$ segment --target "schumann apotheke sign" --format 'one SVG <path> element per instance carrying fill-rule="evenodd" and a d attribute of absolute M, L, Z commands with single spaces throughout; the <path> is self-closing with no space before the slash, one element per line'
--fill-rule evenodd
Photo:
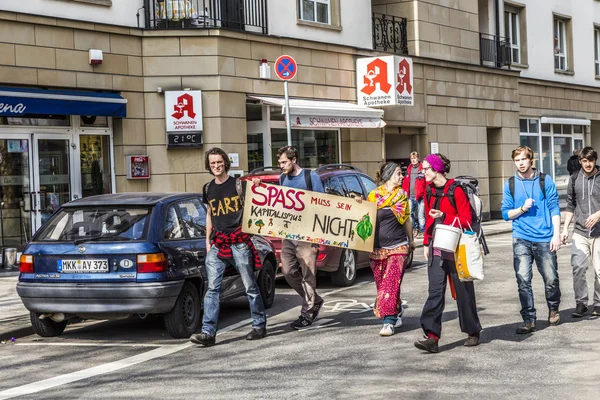
<path fill-rule="evenodd" d="M 165 115 L 166 121 L 167 143 L 167 147 L 198 147 L 202 146 L 202 133 L 203 129 L 202 112 L 202 99 L 200 90 L 192 91 L 169 91 L 165 92 Z"/>

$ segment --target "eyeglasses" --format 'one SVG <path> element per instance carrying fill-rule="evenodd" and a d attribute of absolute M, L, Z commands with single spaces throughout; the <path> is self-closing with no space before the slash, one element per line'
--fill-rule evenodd
<path fill-rule="evenodd" d="M 422 171 L 425 172 L 428 170 L 432 170 L 433 171 L 432 167 L 422 167 Z"/>

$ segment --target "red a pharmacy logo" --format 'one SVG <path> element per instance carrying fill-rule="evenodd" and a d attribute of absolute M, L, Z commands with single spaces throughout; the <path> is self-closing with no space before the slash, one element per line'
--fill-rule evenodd
<path fill-rule="evenodd" d="M 411 73 L 410 66 L 407 60 L 403 59 L 399 64 L 399 70 L 397 76 L 398 84 L 396 89 L 401 95 L 405 90 L 410 96 L 413 88 L 410 82 L 411 80 Z"/>
<path fill-rule="evenodd" d="M 364 82 L 365 86 L 360 91 L 370 96 L 377 89 L 376 84 L 379 84 L 379 89 L 384 92 L 389 94 L 389 92 L 392 86 L 388 81 L 388 66 L 386 62 L 378 58 L 377 58 L 371 62 L 367 65 L 367 72 L 364 76 Z"/>
<path fill-rule="evenodd" d="M 193 98 L 190 94 L 183 94 L 177 98 L 177 102 L 174 106 L 175 113 L 171 116 L 177 119 L 181 119 L 187 113 L 188 118 L 195 118 L 196 114 L 194 111 L 194 107 Z"/>

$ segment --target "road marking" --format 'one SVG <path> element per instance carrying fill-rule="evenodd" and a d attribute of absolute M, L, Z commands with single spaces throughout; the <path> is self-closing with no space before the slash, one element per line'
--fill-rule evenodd
<path fill-rule="evenodd" d="M 334 320 L 335 319 L 330 319 L 324 318 L 318 320 L 314 323 L 308 327 L 300 329 L 297 330 L 300 331 L 307 331 L 321 328 L 325 328 L 340 324 L 342 322 L 335 322 L 330 324 L 326 324 L 328 323 Z"/>
<path fill-rule="evenodd" d="M 338 301 L 334 300 L 323 303 L 323 307 L 325 312 L 347 312 L 350 314 L 354 314 L 367 312 L 373 309 L 367 304 L 363 302 L 359 302 L 354 299 L 347 299 Z"/>
<path fill-rule="evenodd" d="M 138 344 L 130 343 L 132 344 L 122 343 L 53 343 L 33 342 L 28 343 L 17 343 L 16 346 L 66 346 L 71 347 L 75 346 L 86 347 L 154 347 L 152 348 L 161 347 L 176 347 L 180 345 L 168 344 Z"/>
<path fill-rule="evenodd" d="M 184 350 L 196 345 L 192 343 L 189 342 L 178 345 L 162 345 L 158 348 L 141 354 L 113 362 L 39 381 L 5 390 L 0 392 L 0 400 L 10 399 L 15 397 L 28 395 L 51 389 L 60 386 L 89 378 L 117 371 L 135 365 Z M 217 336 L 234 330 L 252 323 L 252 319 L 250 318 L 223 328 L 218 331 Z M 322 294 L 321 297 L 324 297 L 371 283 L 373 281 L 363 281 L 352 286 L 338 289 Z M 318 320 L 313 324 L 314 328 L 332 326 L 336 324 L 322 325 L 326 322 L 332 321 L 329 319 Z M 275 315 L 271 318 L 289 311 L 287 310 Z"/>

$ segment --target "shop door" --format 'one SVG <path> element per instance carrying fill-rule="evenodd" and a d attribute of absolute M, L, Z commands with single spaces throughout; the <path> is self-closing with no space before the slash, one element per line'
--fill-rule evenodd
<path fill-rule="evenodd" d="M 31 172 L 31 139 L 29 135 L 2 134 L 0 138 L 0 247 L 15 247 L 19 248 L 27 242 L 30 237 L 31 227 L 31 215 L 30 211 L 31 199 L 30 192 Z"/>
<path fill-rule="evenodd" d="M 80 189 L 74 190 L 73 179 L 73 170 L 74 154 L 72 135 L 56 134 L 33 134 L 33 141 L 33 177 L 33 202 L 32 207 L 34 228 L 34 232 L 46 222 L 59 206 L 81 196 Z"/>

